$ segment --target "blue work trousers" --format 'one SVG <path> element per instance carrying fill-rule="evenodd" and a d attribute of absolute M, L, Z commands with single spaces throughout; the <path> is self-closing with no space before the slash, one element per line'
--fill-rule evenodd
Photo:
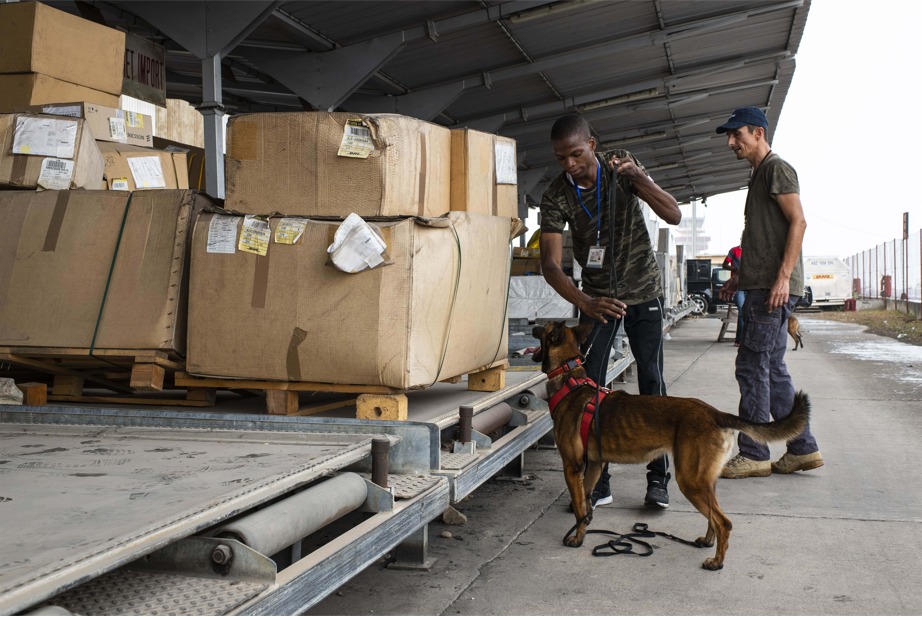
<path fill-rule="evenodd" d="M 787 322 L 798 297 L 790 295 L 788 304 L 770 312 L 765 305 L 770 291 L 766 289 L 747 290 L 742 312 L 745 316 L 741 341 L 736 360 L 736 377 L 740 390 L 739 417 L 758 423 L 769 423 L 772 419 L 779 420 L 789 415 L 793 405 L 795 389 L 784 360 L 787 343 Z M 770 458 L 769 448 L 740 433 L 738 439 L 740 454 L 751 460 L 764 461 Z M 808 425 L 803 433 L 788 443 L 787 451 L 798 456 L 818 451 L 818 447 Z"/>

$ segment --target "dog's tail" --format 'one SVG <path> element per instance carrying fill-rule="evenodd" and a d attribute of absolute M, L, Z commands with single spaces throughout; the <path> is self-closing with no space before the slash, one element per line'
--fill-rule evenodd
<path fill-rule="evenodd" d="M 728 428 L 741 431 L 753 439 L 761 443 L 766 443 L 780 441 L 789 441 L 803 432 L 807 426 L 811 410 L 811 406 L 808 395 L 801 390 L 795 394 L 793 406 L 790 414 L 783 419 L 765 424 L 754 423 L 734 415 L 724 414 L 718 416 L 718 425 L 722 428 Z"/>

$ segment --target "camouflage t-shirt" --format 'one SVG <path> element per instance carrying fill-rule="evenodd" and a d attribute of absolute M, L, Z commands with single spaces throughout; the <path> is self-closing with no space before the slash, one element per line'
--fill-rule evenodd
<path fill-rule="evenodd" d="M 662 280 L 655 258 L 645 219 L 645 214 L 629 180 L 618 176 L 614 222 L 614 251 L 607 249 L 611 244 L 608 200 L 610 175 L 606 162 L 613 154 L 620 158 L 630 158 L 640 169 L 645 171 L 640 162 L 628 151 L 616 150 L 597 157 L 601 166 L 601 225 L 599 225 L 599 204 L 595 187 L 580 189 L 578 198 L 575 186 L 565 171 L 553 180 L 544 193 L 541 204 L 541 233 L 562 233 L 567 224 L 571 228 L 574 257 L 582 268 L 582 287 L 584 292 L 593 297 L 614 297 L 629 305 L 635 305 L 655 299 L 663 295 Z M 589 249 L 597 243 L 597 237 L 606 249 L 602 268 L 586 268 Z M 613 254 L 615 261 L 616 283 L 614 289 L 610 289 L 610 272 Z"/>
<path fill-rule="evenodd" d="M 744 257 L 740 262 L 739 288 L 743 290 L 756 289 L 770 289 L 774 283 L 783 261 L 789 226 L 789 221 L 775 199 L 775 195 L 799 193 L 799 185 L 796 171 L 776 154 L 770 152 L 753 173 L 750 179 L 745 208 L 745 221 L 741 244 Z M 790 280 L 790 295 L 801 296 L 804 292 L 804 279 L 802 253 L 798 258 Z"/>

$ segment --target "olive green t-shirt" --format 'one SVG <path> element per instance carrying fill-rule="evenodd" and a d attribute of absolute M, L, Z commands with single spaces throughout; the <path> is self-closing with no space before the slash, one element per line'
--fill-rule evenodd
<path fill-rule="evenodd" d="M 800 193 L 797 172 L 776 154 L 770 153 L 753 172 L 750 179 L 745 208 L 745 221 L 741 244 L 742 252 L 739 275 L 739 288 L 743 290 L 756 289 L 770 289 L 773 285 L 783 261 L 789 226 L 789 222 L 776 200 L 778 194 Z M 800 254 L 790 279 L 790 295 L 801 296 L 804 292 L 803 258 Z"/>
<path fill-rule="evenodd" d="M 614 297 L 629 305 L 635 305 L 655 299 L 663 295 L 662 278 L 656 262 L 646 224 L 644 212 L 629 180 L 618 176 L 614 222 L 614 251 L 610 250 L 610 221 L 608 201 L 610 174 L 606 161 L 614 154 L 619 158 L 630 158 L 640 169 L 645 171 L 640 162 L 629 151 L 617 150 L 596 156 L 600 166 L 601 201 L 597 196 L 596 186 L 579 189 L 579 196 L 571 179 L 565 171 L 552 181 L 544 193 L 541 204 L 541 233 L 562 233 L 568 224 L 572 233 L 574 257 L 583 269 L 581 274 L 583 291 L 593 297 Z M 599 241 L 606 249 L 602 268 L 586 268 L 589 249 Z M 616 276 L 615 289 L 610 289 L 610 275 L 613 254 Z"/>

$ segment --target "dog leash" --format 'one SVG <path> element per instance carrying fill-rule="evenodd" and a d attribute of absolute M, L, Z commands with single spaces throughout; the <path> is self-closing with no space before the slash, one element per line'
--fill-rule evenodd
<path fill-rule="evenodd" d="M 598 557 L 607 557 L 632 554 L 641 557 L 651 556 L 654 551 L 653 545 L 640 538 L 650 539 L 659 536 L 679 543 L 698 548 L 707 548 L 704 543 L 686 540 L 665 532 L 655 531 L 650 530 L 648 524 L 637 522 L 632 528 L 632 533 L 624 534 L 607 530 L 587 530 L 586 534 L 603 534 L 615 537 L 605 543 L 595 546 L 592 550 L 592 555 Z M 577 527 L 577 523 L 564 535 L 564 542 Z M 634 551 L 636 545 L 643 548 L 643 552 Z"/>

